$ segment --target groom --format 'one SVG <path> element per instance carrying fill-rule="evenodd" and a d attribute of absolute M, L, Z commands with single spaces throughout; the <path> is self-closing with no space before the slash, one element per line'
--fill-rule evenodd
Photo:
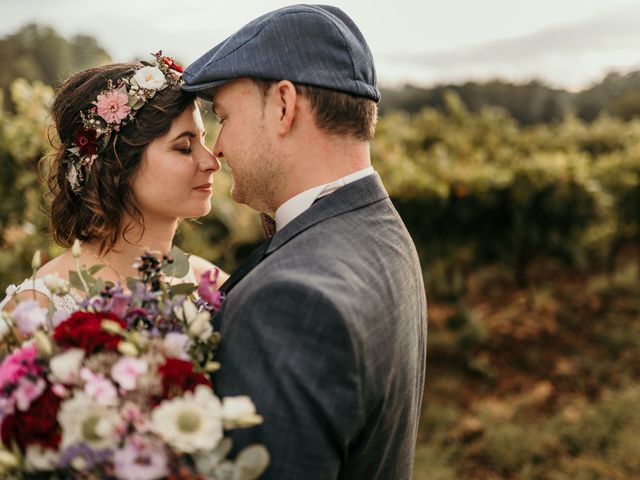
<path fill-rule="evenodd" d="M 370 149 L 380 96 L 371 52 L 354 22 L 336 6 L 298 5 L 279 9 L 254 20 L 189 66 L 184 73 L 185 89 L 211 100 L 222 125 L 213 153 L 227 161 L 233 175 L 232 198 L 275 217 L 275 234 L 242 265 L 222 287 L 228 294 L 222 310 L 214 320 L 223 335 L 218 359 L 223 367 L 213 380 L 218 396 L 250 395 L 264 419 L 262 426 L 232 434 L 236 448 L 263 442 L 271 453 L 271 464 L 262 478 L 282 480 L 401 480 L 410 479 L 425 376 L 427 313 L 424 287 L 417 252 L 379 177 L 370 165 Z"/>

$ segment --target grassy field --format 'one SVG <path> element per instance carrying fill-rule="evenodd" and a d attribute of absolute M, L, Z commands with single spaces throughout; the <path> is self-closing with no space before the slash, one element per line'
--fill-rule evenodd
<path fill-rule="evenodd" d="M 535 286 L 525 292 L 518 290 L 510 279 L 491 269 L 478 272 L 469 279 L 469 296 L 465 305 L 451 305 L 431 299 L 427 383 L 415 462 L 415 480 L 547 479 L 552 480 L 640 479 L 640 285 L 636 251 L 629 251 L 615 275 L 571 270 L 550 264 L 537 264 L 531 273 Z"/>

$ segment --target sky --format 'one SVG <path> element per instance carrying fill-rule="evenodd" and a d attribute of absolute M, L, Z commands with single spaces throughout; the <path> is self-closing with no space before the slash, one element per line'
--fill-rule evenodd
<path fill-rule="evenodd" d="M 392 86 L 408 83 L 422 85 L 498 78 L 516 82 L 524 82 L 535 78 L 557 87 L 578 90 L 598 81 L 609 71 L 623 72 L 640 69 L 640 2 L 632 0 L 421 0 L 347 0 L 336 2 L 328 0 L 322 2 L 340 7 L 354 19 L 367 39 L 374 56 L 380 85 Z M 0 0 L 0 37 L 14 32 L 27 23 L 34 22 L 50 25 L 67 37 L 80 33 L 95 36 L 116 62 L 145 58 L 148 53 L 161 49 L 188 64 L 258 15 L 295 2 L 268 0 L 238 0 L 234 2 L 215 0 L 92 1 L 86 0 Z"/>

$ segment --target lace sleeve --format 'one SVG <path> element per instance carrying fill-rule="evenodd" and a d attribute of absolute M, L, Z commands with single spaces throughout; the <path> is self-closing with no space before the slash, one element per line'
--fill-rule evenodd
<path fill-rule="evenodd" d="M 37 279 L 34 283 L 32 279 L 26 279 L 19 285 L 10 285 L 6 290 L 6 296 L 0 303 L 0 311 L 3 311 L 5 307 L 14 296 L 20 293 L 34 291 L 45 295 L 53 305 L 56 310 L 71 312 L 77 309 L 80 296 L 74 292 L 70 292 L 69 294 L 62 296 L 52 295 L 51 291 L 46 286 L 42 279 Z"/>

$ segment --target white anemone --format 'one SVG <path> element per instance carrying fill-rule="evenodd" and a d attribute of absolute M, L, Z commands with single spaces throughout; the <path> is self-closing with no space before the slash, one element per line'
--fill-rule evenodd
<path fill-rule="evenodd" d="M 94 449 L 114 448 L 118 443 L 117 427 L 119 423 L 119 416 L 117 410 L 100 404 L 94 401 L 82 391 L 75 391 L 74 396 L 63 402 L 58 413 L 58 421 L 62 430 L 61 450 L 62 450 L 76 443 L 83 443 Z"/>
<path fill-rule="evenodd" d="M 223 435 L 223 429 L 221 413 L 221 405 L 219 400 L 208 387 L 201 385 L 195 388 L 195 392 L 186 392 L 183 396 L 163 401 L 151 414 L 151 429 L 169 444 L 178 450 L 185 453 L 193 453 L 197 451 L 210 451 L 216 448 Z"/>

